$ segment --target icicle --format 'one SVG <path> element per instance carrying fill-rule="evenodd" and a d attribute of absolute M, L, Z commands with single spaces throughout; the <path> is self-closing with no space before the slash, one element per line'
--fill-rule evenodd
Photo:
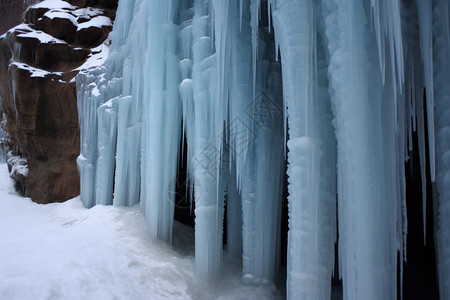
<path fill-rule="evenodd" d="M 419 19 L 420 39 L 420 46 L 424 72 L 424 84 L 426 92 L 427 123 L 428 145 L 428 150 L 429 156 L 431 181 L 435 182 L 435 146 L 434 113 L 434 97 L 433 74 L 433 55 L 432 32 L 432 14 L 431 1 L 425 0 L 417 0 L 417 7 Z"/>
<path fill-rule="evenodd" d="M 210 280 L 217 277 L 221 268 L 222 250 L 223 198 L 220 204 L 218 200 L 218 190 L 217 177 L 219 165 L 218 128 L 222 128 L 223 112 L 219 110 L 220 100 L 226 99 L 222 93 L 227 88 L 222 75 L 225 71 L 225 46 L 227 13 L 217 8 L 228 3 L 195 0 L 194 5 L 195 13 L 192 23 L 192 89 L 193 109 L 187 116 L 195 120 L 188 138 L 189 151 L 192 155 L 190 173 L 193 177 L 195 186 L 194 195 L 196 202 L 195 214 L 196 218 L 195 231 L 195 259 L 196 269 L 199 277 L 205 280 Z M 213 53 L 214 49 L 211 45 L 216 45 L 217 53 Z M 212 43 L 216 37 L 216 44 Z"/>
<path fill-rule="evenodd" d="M 273 23 L 277 41 L 280 47 L 282 64 L 284 89 L 283 93 L 285 106 L 289 124 L 287 145 L 288 149 L 289 204 L 288 263 L 286 287 L 288 298 L 309 299 L 329 299 L 331 291 L 329 282 L 333 267 L 334 243 L 335 233 L 334 229 L 335 205 L 333 166 L 333 135 L 328 95 L 326 91 L 326 69 L 323 65 L 318 69 L 316 37 L 316 7 L 313 1 L 279 1 L 274 2 Z M 324 52 L 320 56 L 320 64 L 324 63 Z"/>
<path fill-rule="evenodd" d="M 176 174 L 178 158 L 181 122 L 181 116 L 178 86 L 178 60 L 176 50 L 176 43 L 178 35 L 177 28 L 175 24 L 173 7 L 177 1 L 167 1 L 163 3 L 159 1 L 150 1 L 148 8 L 148 42 L 144 64 L 144 70 L 148 70 L 144 74 L 147 83 L 143 88 L 143 98 L 148 100 L 144 103 L 143 116 L 143 127 L 147 130 L 142 137 L 148 144 L 153 146 L 148 147 L 146 152 L 142 152 L 142 159 L 147 161 L 145 180 L 140 185 L 147 185 L 146 194 L 141 194 L 141 201 L 145 201 L 145 211 L 151 236 L 170 242 L 172 238 L 172 228 L 174 212 L 174 205 Z M 155 148 L 154 145 L 161 145 Z"/>
<path fill-rule="evenodd" d="M 251 12 L 251 26 L 252 32 L 251 36 L 252 42 L 252 52 L 253 72 L 253 96 L 256 96 L 256 68 L 258 52 L 258 42 L 259 18 L 260 0 L 251 0 L 250 10 Z"/>
<path fill-rule="evenodd" d="M 369 11 L 368 3 L 338 1 L 324 1 L 323 6 L 329 10 L 324 16 L 330 61 L 328 69 L 332 94 L 332 106 L 335 117 L 334 122 L 338 147 L 338 198 L 339 226 L 339 266 L 341 267 L 344 287 L 344 299 L 390 299 L 396 297 L 396 252 L 398 247 L 396 225 L 397 203 L 390 200 L 389 193 L 391 189 L 387 179 L 397 175 L 391 173 L 390 167 L 384 159 L 385 146 L 389 157 L 393 157 L 392 148 L 383 138 L 387 132 L 382 126 L 384 119 L 381 109 L 383 87 L 381 74 L 372 69 L 379 59 L 378 51 L 369 50 L 376 48 L 376 38 L 370 30 L 369 17 L 364 13 Z M 370 136 L 371 143 L 360 143 L 366 136 Z M 372 278 L 374 268 L 378 268 L 377 279 Z M 386 17 L 380 12 L 380 20 Z"/>
<path fill-rule="evenodd" d="M 244 0 L 240 0 L 240 4 L 239 6 L 240 12 L 239 10 L 240 26 L 240 30 L 242 30 L 242 24 L 243 10 L 243 6 Z"/>
<path fill-rule="evenodd" d="M 437 267 L 440 297 L 442 299 L 450 299 L 450 246 L 448 242 L 450 227 L 450 115 L 450 24 L 449 19 L 450 5 L 448 1 L 442 0 L 433 1 L 433 63 L 435 112 L 436 136 L 436 179 L 437 195 L 434 200 L 435 204 L 434 206 L 437 219 L 435 225 L 435 233 L 437 249 Z M 434 158 L 430 155 L 430 161 Z"/>
<path fill-rule="evenodd" d="M 268 22 L 268 27 L 269 33 L 271 32 L 272 22 L 272 0 L 267 0 L 267 8 L 268 16 L 267 14 Z"/>
<path fill-rule="evenodd" d="M 114 98 L 99 107 L 97 111 L 98 119 L 98 157 L 96 165 L 96 176 L 95 183 L 96 187 L 103 187 L 96 189 L 95 199 L 97 204 L 109 205 L 112 204 L 113 196 L 114 169 L 115 163 L 117 128 L 117 98 Z"/>
<path fill-rule="evenodd" d="M 132 109 L 133 99 L 130 95 L 118 99 L 118 118 L 117 141 L 117 149 L 116 156 L 117 158 L 115 174 L 114 199 L 114 205 L 131 206 L 138 203 L 140 188 L 140 148 L 135 146 L 140 144 L 140 124 L 133 120 L 135 116 Z"/>

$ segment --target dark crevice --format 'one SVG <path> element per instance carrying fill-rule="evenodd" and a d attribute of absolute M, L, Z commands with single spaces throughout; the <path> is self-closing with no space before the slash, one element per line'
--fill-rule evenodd
<path fill-rule="evenodd" d="M 426 194 L 426 244 L 424 244 L 423 225 L 422 191 L 418 137 L 417 133 L 413 131 L 412 140 L 412 150 L 409 154 L 409 159 L 406 164 L 406 197 L 408 228 L 407 243 L 407 260 L 404 264 L 403 283 L 403 299 L 439 299 L 436 268 L 436 261 L 434 237 L 434 225 L 433 204 L 432 185 L 429 167 L 430 163 L 428 151 L 426 146 L 426 185 L 427 189 Z M 425 144 L 428 145 L 428 139 L 427 128 L 425 127 Z M 427 122 L 426 104 L 424 104 L 425 126 Z"/>
<path fill-rule="evenodd" d="M 194 212 L 195 208 L 195 203 L 194 194 L 190 190 L 193 186 L 194 183 L 187 176 L 188 172 L 187 161 L 187 141 L 185 136 L 183 140 L 184 141 L 180 142 L 180 152 L 178 164 L 178 169 L 177 176 L 175 184 L 175 206 L 174 219 L 184 224 L 189 226 L 194 227 L 195 223 L 195 216 Z"/>

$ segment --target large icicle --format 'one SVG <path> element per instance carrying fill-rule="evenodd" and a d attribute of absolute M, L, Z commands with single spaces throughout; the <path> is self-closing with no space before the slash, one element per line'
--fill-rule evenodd
<path fill-rule="evenodd" d="M 111 205 L 113 198 L 113 190 L 114 172 L 116 147 L 117 127 L 117 101 L 118 98 L 114 98 L 97 108 L 98 128 L 98 154 L 99 154 L 96 166 L 96 179 L 95 183 L 96 187 L 103 187 L 101 188 L 96 188 L 96 195 L 95 193 L 96 204 Z"/>
<path fill-rule="evenodd" d="M 426 92 L 426 109 L 427 119 L 428 149 L 430 160 L 430 170 L 431 180 L 435 182 L 435 145 L 434 114 L 434 99 L 433 68 L 433 49 L 432 6 L 432 1 L 426 0 L 417 0 L 417 7 L 419 20 L 420 44 L 424 75 L 424 85 Z"/>
<path fill-rule="evenodd" d="M 288 123 L 288 145 L 289 217 L 287 287 L 287 298 L 292 299 L 329 299 L 331 291 L 330 284 L 334 258 L 335 221 L 334 164 L 334 145 L 328 94 L 326 90 L 326 69 L 324 65 L 324 52 L 320 52 L 320 62 L 318 62 L 316 27 L 316 4 L 312 1 L 280 1 L 274 1 L 273 20 L 276 38 L 280 48 L 283 73 L 283 93 L 287 109 Z"/>
<path fill-rule="evenodd" d="M 185 116 L 184 120 L 195 120 L 188 139 L 189 151 L 192 156 L 190 169 L 193 177 L 195 186 L 194 195 L 196 203 L 195 214 L 195 259 L 196 269 L 200 277 L 204 279 L 212 279 L 217 277 L 221 266 L 222 250 L 223 205 L 224 205 L 223 191 L 218 191 L 219 171 L 219 155 L 217 126 L 218 122 L 217 98 L 220 94 L 217 76 L 217 58 L 214 47 L 212 27 L 213 18 L 212 3 L 209 1 L 195 0 L 194 5 L 195 14 L 192 23 L 192 93 L 193 109 L 187 110 L 194 116 Z M 185 80 L 185 85 L 190 82 Z M 185 39 L 189 38 L 188 34 Z"/>
<path fill-rule="evenodd" d="M 440 294 L 440 299 L 450 299 L 450 245 L 449 241 L 450 231 L 450 31 L 449 17 L 450 9 L 450 1 L 442 0 L 433 1 L 434 5 L 433 10 L 433 51 L 434 65 L 433 69 L 434 73 L 435 126 L 436 132 L 436 183 L 438 194 L 434 200 L 438 202 L 435 206 L 438 210 L 435 215 L 437 216 L 437 225 L 435 229 L 437 245 L 437 262 L 438 278 Z"/>
<path fill-rule="evenodd" d="M 343 280 L 344 299 L 396 299 L 397 237 L 396 223 L 397 213 L 397 202 L 392 198 L 389 180 L 397 174 L 391 174 L 387 164 L 393 155 L 390 151 L 391 147 L 383 137 L 387 134 L 382 124 L 386 120 L 392 123 L 393 117 L 387 118 L 383 115 L 382 86 L 378 65 L 379 60 L 373 35 L 370 29 L 367 2 L 363 1 L 350 2 L 338 0 L 324 1 L 326 34 L 328 39 L 330 88 L 335 119 L 338 156 L 339 264 Z"/>
<path fill-rule="evenodd" d="M 230 104 L 231 128 L 239 124 L 238 132 L 243 132 L 247 134 L 247 138 L 237 135 L 231 136 L 230 144 L 235 145 L 237 162 L 241 188 L 243 220 L 243 272 L 244 280 L 251 283 L 264 282 L 272 283 L 275 278 L 278 269 L 279 253 L 278 245 L 281 213 L 282 173 L 284 168 L 283 145 L 283 112 L 280 62 L 275 61 L 273 37 L 269 32 L 269 28 L 258 28 L 258 11 L 254 11 L 255 1 L 245 1 L 243 17 L 244 23 L 240 31 L 235 27 L 236 40 L 232 58 L 235 66 L 232 73 L 233 83 Z M 252 36 L 257 39 L 250 44 L 248 42 Z M 256 18 L 256 24 L 252 23 Z"/>
<path fill-rule="evenodd" d="M 177 27 L 175 23 L 177 15 L 177 1 L 146 1 L 147 9 L 147 38 L 148 42 L 144 58 L 144 83 L 142 95 L 144 100 L 142 125 L 143 123 L 142 140 L 146 144 L 140 158 L 145 164 L 142 171 L 143 176 L 141 186 L 147 186 L 141 192 L 141 197 L 149 225 L 150 234 L 163 240 L 171 242 L 172 238 L 172 228 L 174 213 L 174 193 L 176 177 L 181 123 L 181 114 L 178 87 L 178 58 L 176 50 L 177 43 Z"/>

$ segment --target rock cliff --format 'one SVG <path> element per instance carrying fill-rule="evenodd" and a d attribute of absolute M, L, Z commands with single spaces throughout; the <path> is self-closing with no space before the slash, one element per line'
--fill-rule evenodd
<path fill-rule="evenodd" d="M 7 31 L 11 28 L 23 22 L 23 14 L 28 7 L 42 1 L 43 0 L 0 0 L 0 35 L 4 34 Z"/>
<path fill-rule="evenodd" d="M 47 0 L 27 8 L 24 17 L 24 22 L 10 30 L 0 38 L 0 91 L 3 115 L 2 126 L 7 133 L 2 143 L 7 153 L 7 161 L 11 176 L 16 182 L 16 186 L 26 196 L 39 203 L 45 203 L 65 201 L 79 194 L 79 180 L 76 162 L 80 147 L 75 77 L 79 71 L 102 63 L 107 55 L 109 47 L 108 33 L 111 31 L 118 0 L 93 0 Z"/>

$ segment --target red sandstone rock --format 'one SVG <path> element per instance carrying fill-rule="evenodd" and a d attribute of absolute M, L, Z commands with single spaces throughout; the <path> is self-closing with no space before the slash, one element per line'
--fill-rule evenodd
<path fill-rule="evenodd" d="M 7 31 L 11 28 L 18 25 L 18 24 L 22 23 L 23 14 L 29 5 L 35 4 L 43 0 L 0 0 L 0 35 L 4 34 Z"/>
<path fill-rule="evenodd" d="M 11 175 L 24 195 L 32 198 L 34 202 L 43 203 L 64 201 L 79 195 L 79 180 L 76 159 L 79 153 L 79 132 L 75 82 L 74 78 L 78 72 L 77 68 L 84 64 L 91 54 L 91 48 L 103 43 L 112 28 L 111 24 L 89 27 L 79 25 L 88 21 L 96 15 L 81 15 L 79 8 L 90 4 L 98 6 L 99 1 L 83 1 L 66 1 L 78 6 L 70 10 L 65 9 L 49 15 L 50 8 L 30 8 L 25 15 L 26 25 L 21 25 L 9 31 L 0 41 L 0 88 L 2 103 L 2 110 L 6 119 L 2 124 L 9 137 L 3 142 L 8 154 L 7 160 Z M 103 15 L 113 15 L 117 3 L 109 0 Z M 67 14 L 68 18 L 58 17 Z"/>

